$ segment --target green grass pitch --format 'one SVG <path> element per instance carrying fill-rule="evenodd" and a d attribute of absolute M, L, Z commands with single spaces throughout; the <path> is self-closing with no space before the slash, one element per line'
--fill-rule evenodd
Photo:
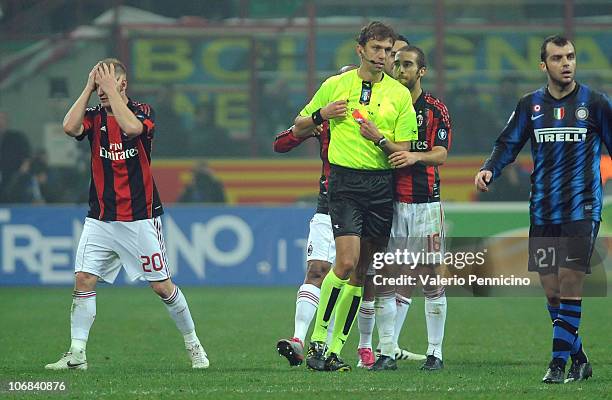
<path fill-rule="evenodd" d="M 349 373 L 314 373 L 303 367 L 293 368 L 275 352 L 276 339 L 292 335 L 295 288 L 184 288 L 202 342 L 209 355 L 211 365 L 208 370 L 192 371 L 180 336 L 160 300 L 147 288 L 124 288 L 100 287 L 98 291 L 97 314 L 88 345 L 89 371 L 44 371 L 44 364 L 55 361 L 69 344 L 69 309 L 71 302 L 71 288 L 1 288 L 0 293 L 2 333 L 0 337 L 0 380 L 5 388 L 8 381 L 67 381 L 67 393 L 55 395 L 28 393 L 8 395 L 20 399 L 33 397 L 115 399 L 123 398 L 164 399 L 200 398 L 219 399 L 241 398 L 254 399 L 341 399 L 364 398 L 389 399 L 548 399 L 571 398 L 599 399 L 612 397 L 612 370 L 610 298 L 586 298 L 581 328 L 587 351 L 594 365 L 594 379 L 574 384 L 551 386 L 540 383 L 550 356 L 551 328 L 543 298 L 449 298 L 444 354 L 445 370 L 435 373 L 418 371 L 419 362 L 400 362 L 398 371 L 378 373 L 355 369 Z M 400 341 L 404 347 L 421 353 L 427 348 L 422 298 L 415 298 Z M 356 364 L 357 331 L 355 327 L 343 355 L 352 365 Z"/>

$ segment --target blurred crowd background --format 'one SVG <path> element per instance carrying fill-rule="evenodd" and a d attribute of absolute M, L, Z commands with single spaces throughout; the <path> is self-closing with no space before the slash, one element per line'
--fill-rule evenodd
<path fill-rule="evenodd" d="M 92 65 L 104 57 L 118 57 L 128 65 L 129 96 L 155 108 L 157 129 L 153 155 L 155 177 L 164 202 L 261 203 L 284 203 L 314 199 L 320 167 L 317 142 L 307 143 L 287 155 L 274 155 L 271 144 L 276 133 L 286 129 L 320 83 L 344 64 L 357 63 L 354 38 L 361 27 L 373 19 L 382 19 L 427 53 L 429 72 L 422 85 L 447 103 L 453 126 L 453 141 L 448 163 L 441 170 L 443 199 L 450 201 L 496 200 L 527 200 L 530 164 L 528 148 L 492 192 L 478 199 L 472 187 L 472 179 L 521 96 L 545 84 L 545 77 L 538 69 L 540 45 L 544 37 L 558 32 L 575 39 L 578 58 L 578 80 L 608 94 L 612 85 L 612 0 L 516 0 L 511 2 L 486 0 L 352 0 L 257 0 L 193 1 L 116 0 L 92 2 L 85 0 L 0 0 L 0 201 L 7 203 L 86 203 L 89 174 L 89 144 L 76 142 L 62 134 L 61 120 L 82 89 Z M 609 158 L 604 157 L 604 181 L 612 175 Z"/>

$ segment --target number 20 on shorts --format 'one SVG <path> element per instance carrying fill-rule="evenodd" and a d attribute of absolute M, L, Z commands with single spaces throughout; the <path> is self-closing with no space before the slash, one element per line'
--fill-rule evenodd
<path fill-rule="evenodd" d="M 144 272 L 161 271 L 164 267 L 161 255 L 160 253 L 155 253 L 149 257 L 145 255 L 141 256 L 140 257 L 142 261 L 142 268 Z"/>

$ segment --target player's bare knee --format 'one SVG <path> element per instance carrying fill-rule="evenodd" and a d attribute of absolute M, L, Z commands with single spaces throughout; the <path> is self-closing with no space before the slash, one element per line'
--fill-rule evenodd
<path fill-rule="evenodd" d="M 562 281 L 560 286 L 560 297 L 569 298 L 582 297 L 583 286 L 583 282 L 580 280 L 576 280 L 572 279 L 567 281 Z"/>
<path fill-rule="evenodd" d="M 321 287 L 324 277 L 325 276 L 317 272 L 311 272 L 309 271 L 306 275 L 304 282 L 304 284 L 310 284 L 319 287 Z"/>
<path fill-rule="evenodd" d="M 331 268 L 331 264 L 326 262 L 320 261 L 310 261 L 308 264 L 308 269 L 306 275 L 305 281 L 304 283 L 308 284 L 312 284 L 316 286 L 320 287 L 324 278 L 327 274 Z"/>
<path fill-rule="evenodd" d="M 560 294 L 560 290 L 558 276 L 552 272 L 547 274 L 540 274 L 540 281 L 546 297 L 549 299 L 559 298 Z M 549 304 L 553 305 L 552 303 Z"/>
<path fill-rule="evenodd" d="M 156 294 L 162 298 L 167 298 L 171 296 L 174 289 L 174 283 L 169 279 L 165 279 L 167 280 L 154 282 L 149 282 L 152 289 Z"/>
<path fill-rule="evenodd" d="M 356 265 L 356 261 L 351 257 L 345 257 L 340 259 L 336 259 L 336 262 L 334 268 L 336 275 L 342 279 L 347 279 L 354 269 Z"/>
<path fill-rule="evenodd" d="M 544 287 L 545 296 L 546 296 L 549 303 L 549 304 L 553 305 L 559 303 L 560 293 L 559 287 L 554 286 L 550 287 Z"/>
<path fill-rule="evenodd" d="M 561 287 L 564 283 L 571 284 L 579 284 L 583 282 L 585 275 L 585 271 L 572 270 L 561 267 L 559 275 L 559 283 Z"/>
<path fill-rule="evenodd" d="M 90 291 L 94 290 L 97 282 L 98 276 L 82 271 L 80 271 L 75 273 L 75 289 L 81 291 Z"/>

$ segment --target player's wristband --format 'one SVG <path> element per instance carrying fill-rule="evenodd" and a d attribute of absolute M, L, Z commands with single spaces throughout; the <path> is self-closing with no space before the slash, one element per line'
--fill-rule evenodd
<path fill-rule="evenodd" d="M 321 114 L 321 109 L 319 109 L 317 110 L 311 114 L 311 117 L 315 125 L 319 125 L 323 124 L 324 120 Z"/>

